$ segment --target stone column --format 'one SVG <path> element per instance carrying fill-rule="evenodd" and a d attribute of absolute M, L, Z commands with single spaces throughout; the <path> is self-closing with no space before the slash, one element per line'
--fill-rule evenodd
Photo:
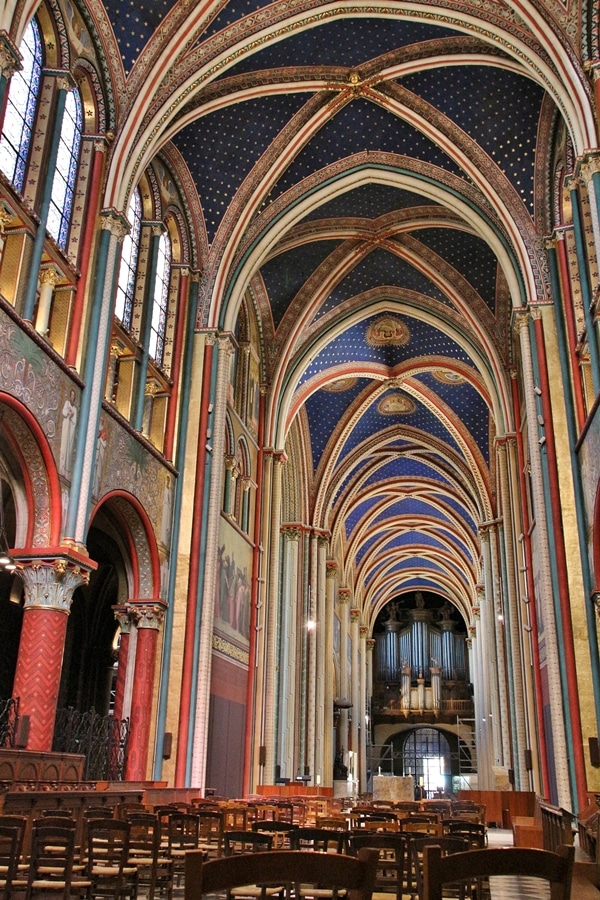
<path fill-rule="evenodd" d="M 44 337 L 47 337 L 51 309 L 54 292 L 54 288 L 60 279 L 60 275 L 56 270 L 54 266 L 45 266 L 40 269 L 39 280 L 40 286 L 38 304 L 35 322 L 35 328 L 38 333 Z"/>
<path fill-rule="evenodd" d="M 338 589 L 338 604 L 340 619 L 340 678 L 338 688 L 340 699 L 351 700 L 349 678 L 348 640 L 349 630 L 349 616 L 351 593 L 347 587 Z M 348 708 L 340 708 L 337 728 L 339 741 L 338 748 L 344 752 L 344 765 L 348 762 L 347 754 L 349 747 L 349 719 Z"/>
<path fill-rule="evenodd" d="M 500 715 L 498 657 L 496 645 L 496 628 L 492 580 L 489 531 L 488 527 L 482 526 L 479 530 L 482 552 L 484 584 L 481 586 L 480 603 L 481 628 L 485 643 L 484 657 L 486 662 L 487 685 L 489 701 L 489 725 L 491 746 L 490 765 L 502 766 L 502 743 L 501 730 L 502 724 Z"/>
<path fill-rule="evenodd" d="M 334 681 L 335 677 L 333 655 L 334 638 L 333 633 L 333 622 L 337 571 L 338 567 L 336 562 L 332 560 L 327 560 L 326 567 L 325 639 L 324 670 L 324 699 L 323 778 L 322 783 L 326 786 L 333 786 L 333 762 L 335 754 L 334 729 Z"/>
<path fill-rule="evenodd" d="M 281 635 L 280 657 L 279 732 L 279 748 L 278 763 L 281 767 L 281 776 L 293 779 L 295 775 L 298 761 L 295 757 L 296 743 L 295 737 L 296 725 L 296 681 L 298 642 L 297 628 L 298 612 L 298 588 L 300 581 L 298 568 L 299 562 L 299 542 L 302 531 L 296 526 L 284 526 L 282 530 L 284 541 L 282 614 L 280 631 Z"/>
<path fill-rule="evenodd" d="M 531 489 L 536 518 L 535 530 L 537 539 L 539 566 L 538 579 L 538 596 L 535 601 L 541 606 L 538 621 L 543 622 L 546 651 L 546 664 L 551 725 L 556 763 L 556 782 L 558 794 L 558 805 L 568 809 L 572 808 L 561 683 L 554 610 L 545 499 L 540 451 L 535 424 L 537 420 L 537 411 L 535 403 L 535 387 L 529 329 L 528 314 L 521 314 L 517 321 L 522 361 L 524 396 L 528 421 L 529 455 L 531 474 Z"/>
<path fill-rule="evenodd" d="M 25 596 L 20 644 L 13 690 L 13 695 L 20 698 L 19 715 L 29 717 L 28 750 L 51 751 L 60 684 L 67 622 L 74 589 L 89 582 L 90 572 L 96 568 L 95 563 L 79 554 L 66 551 L 60 555 L 18 557 L 18 568 L 24 583 Z"/>
<path fill-rule="evenodd" d="M 264 721 L 264 731 L 263 740 L 265 748 L 265 763 L 263 775 L 263 784 L 273 785 L 275 776 L 277 681 L 278 674 L 277 665 L 277 656 L 279 629 L 280 538 L 283 468 L 288 460 L 283 452 L 274 457 L 273 466 L 270 520 L 270 542 L 268 562 L 268 587 L 266 617 L 266 649 L 264 670 L 265 674 Z"/>
<path fill-rule="evenodd" d="M 364 625 L 360 625 L 359 629 L 360 645 L 360 666 L 359 673 L 360 681 L 359 690 L 360 702 L 359 725 L 360 744 L 359 749 L 359 758 L 360 762 L 359 769 L 359 792 L 367 792 L 367 758 L 368 748 L 366 719 L 367 653 L 366 645 L 368 636 L 368 628 Z"/>
<path fill-rule="evenodd" d="M 125 717 L 124 713 L 125 707 L 125 688 L 128 668 L 131 628 L 130 607 L 127 605 L 113 607 L 115 618 L 119 624 L 121 633 L 118 654 L 118 661 L 115 688 L 115 697 L 113 714 L 116 719 L 121 719 Z"/>
<path fill-rule="evenodd" d="M 359 722 L 361 711 L 359 656 L 360 636 L 359 632 L 361 612 L 359 608 L 350 608 L 350 621 L 352 648 L 351 655 L 351 698 L 353 706 L 352 711 L 352 718 L 350 730 L 351 740 L 351 749 L 355 755 L 353 769 L 353 779 L 358 780 L 360 776 L 359 765 Z"/>
<path fill-rule="evenodd" d="M 203 596 L 198 659 L 198 679 L 195 687 L 196 691 L 195 718 L 191 780 L 192 786 L 204 789 L 207 761 L 209 716 L 215 593 L 217 573 L 215 565 L 207 565 L 204 572 Z M 218 555 L 219 529 L 221 513 L 223 477 L 223 461 L 225 445 L 227 397 L 227 388 L 229 381 L 230 358 L 233 351 L 229 337 L 221 334 L 218 338 L 218 353 L 212 436 L 212 462 L 210 479 L 205 551 L 207 560 L 216 560 Z"/>
<path fill-rule="evenodd" d="M 327 603 L 326 590 L 327 539 L 322 535 L 317 535 L 317 569 L 316 590 L 317 594 L 316 613 L 316 667 L 315 722 L 316 726 L 315 739 L 315 753 L 313 783 L 323 785 L 324 761 L 325 723 L 325 685 L 328 673 L 328 659 L 331 655 L 331 643 L 327 644 L 326 637 L 326 607 Z"/>
<path fill-rule="evenodd" d="M 163 622 L 166 605 L 163 601 L 135 601 L 130 604 L 131 614 L 137 630 L 137 638 L 131 706 L 130 726 L 125 777 L 129 781 L 144 781 L 147 773 L 155 670 L 159 630 Z"/>

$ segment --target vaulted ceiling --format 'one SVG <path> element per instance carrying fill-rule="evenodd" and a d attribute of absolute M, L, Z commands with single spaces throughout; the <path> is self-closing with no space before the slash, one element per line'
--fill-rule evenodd
<path fill-rule="evenodd" d="M 118 155 L 126 177 L 120 188 L 115 161 L 108 181 L 116 206 L 140 169 L 160 148 L 174 163 L 184 161 L 196 192 L 197 261 L 204 274 L 201 324 L 233 329 L 242 296 L 250 296 L 261 320 L 265 380 L 271 387 L 266 443 L 282 448 L 292 420 L 299 416 L 310 448 L 312 524 L 330 531 L 346 548 L 346 577 L 374 618 L 382 604 L 405 591 L 437 590 L 464 610 L 473 599 L 481 576 L 478 525 L 495 515 L 495 442 L 514 429 L 511 395 L 511 309 L 544 296 L 547 289 L 539 242 L 547 227 L 542 197 L 550 148 L 561 117 L 569 117 L 569 102 L 560 90 L 567 67 L 577 68 L 576 52 L 563 34 L 572 33 L 577 10 L 555 2 L 556 34 L 507 2 L 327 3 L 316 0 L 236 0 L 210 4 L 109 0 L 97 9 L 99 33 L 113 50 Z"/>

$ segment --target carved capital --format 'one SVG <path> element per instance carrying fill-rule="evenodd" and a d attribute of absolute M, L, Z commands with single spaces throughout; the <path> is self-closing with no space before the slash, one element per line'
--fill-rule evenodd
<path fill-rule="evenodd" d="M 48 285 L 54 288 L 59 281 L 61 277 L 60 273 L 58 273 L 54 266 L 50 266 L 41 268 L 39 276 L 39 281 L 41 285 Z"/>
<path fill-rule="evenodd" d="M 351 597 L 351 593 L 350 588 L 340 587 L 338 591 L 338 603 L 343 604 L 350 603 Z"/>
<path fill-rule="evenodd" d="M 166 604 L 161 601 L 136 601 L 130 604 L 131 616 L 138 629 L 150 629 L 158 631 L 164 619 Z"/>
<path fill-rule="evenodd" d="M 24 608 L 35 608 L 52 609 L 67 613 L 70 609 L 74 590 L 78 587 L 89 583 L 90 574 L 97 566 L 92 560 L 87 561 L 68 553 L 47 555 L 40 557 L 30 556 L 24 557 L 15 552 L 18 569 L 23 579 L 25 599 Z"/>
<path fill-rule="evenodd" d="M 285 525 L 281 527 L 281 532 L 284 537 L 289 541 L 299 541 L 301 537 L 302 533 L 302 528 L 298 525 Z"/>
<path fill-rule="evenodd" d="M 124 216 L 114 209 L 106 209 L 101 212 L 100 217 L 100 226 L 102 230 L 107 230 L 121 243 L 129 232 L 131 227 L 129 222 Z"/>
<path fill-rule="evenodd" d="M 362 624 L 359 628 L 359 633 L 361 640 L 365 640 L 365 642 L 368 636 L 369 632 L 368 626 L 363 625 Z"/>
<path fill-rule="evenodd" d="M 366 642 L 366 649 L 371 652 L 373 651 L 376 645 L 376 640 L 372 638 L 368 638 Z"/>
<path fill-rule="evenodd" d="M 352 624 L 357 624 L 360 622 L 361 612 L 359 608 L 350 608 L 350 619 Z"/>
<path fill-rule="evenodd" d="M 337 562 L 334 560 L 328 560 L 326 563 L 326 579 L 332 579 L 337 576 L 338 566 Z"/>
<path fill-rule="evenodd" d="M 11 78 L 14 72 L 22 68 L 21 56 L 17 47 L 12 42 L 6 31 L 0 32 L 0 69 L 1 73 L 7 80 Z"/>
<path fill-rule="evenodd" d="M 130 607 L 126 604 L 111 607 L 115 618 L 119 625 L 122 634 L 129 634 L 131 631 L 132 622 L 131 621 L 131 614 Z"/>

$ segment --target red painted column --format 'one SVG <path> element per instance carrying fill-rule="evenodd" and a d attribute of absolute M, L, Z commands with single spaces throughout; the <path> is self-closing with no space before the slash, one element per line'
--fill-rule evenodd
<path fill-rule="evenodd" d="M 166 605 L 159 601 L 149 601 L 145 603 L 139 601 L 131 604 L 132 615 L 137 625 L 137 637 L 131 705 L 130 726 L 125 773 L 125 781 L 145 781 L 147 770 L 156 656 L 159 629 L 163 621 Z"/>
<path fill-rule="evenodd" d="M 13 695 L 19 698 L 19 716 L 29 716 L 28 750 L 51 751 L 61 677 L 67 621 L 71 605 L 73 592 L 77 587 L 89 581 L 89 573 L 96 565 L 75 553 L 67 555 L 29 558 L 18 557 L 18 567 L 24 582 L 25 598 L 21 636 L 13 691 Z"/>
<path fill-rule="evenodd" d="M 165 458 L 169 460 L 173 459 L 174 438 L 178 403 L 178 397 L 184 340 L 184 329 L 186 318 L 186 311 L 189 300 L 188 292 L 189 280 L 189 272 L 188 268 L 182 268 L 180 276 L 175 333 L 173 343 L 174 351 L 171 369 L 171 375 L 173 387 L 169 398 L 165 430 L 164 453 Z"/>
<path fill-rule="evenodd" d="M 115 687 L 115 698 L 113 714 L 114 718 L 119 720 L 123 718 L 124 703 L 125 695 L 125 686 L 129 656 L 129 651 L 131 624 L 130 611 L 128 606 L 121 606 L 119 607 L 113 607 L 115 617 L 119 623 L 121 630 L 121 634 L 119 646 L 117 672 Z"/>
<path fill-rule="evenodd" d="M 95 144 L 92 166 L 91 183 L 88 199 L 86 205 L 88 212 L 85 221 L 80 262 L 79 267 L 80 272 L 73 307 L 65 356 L 66 365 L 74 367 L 77 361 L 77 355 L 81 333 L 85 296 L 92 252 L 92 246 L 94 238 L 98 230 L 97 216 L 99 211 L 99 198 L 102 181 L 105 145 L 98 140 Z"/>

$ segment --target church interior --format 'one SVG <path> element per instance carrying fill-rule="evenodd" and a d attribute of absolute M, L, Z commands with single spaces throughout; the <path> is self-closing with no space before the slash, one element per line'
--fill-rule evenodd
<path fill-rule="evenodd" d="M 369 796 L 378 776 L 411 776 L 429 798 L 471 789 L 529 791 L 575 813 L 600 788 L 598 615 L 600 610 L 600 10 L 594 0 L 354 0 L 129 0 L 4 0 L 0 28 L 0 720 L 2 744 L 34 752 L 70 752 L 69 734 L 92 719 L 111 736 L 105 780 L 161 783 L 229 798 L 302 788 L 336 796 Z"/>

